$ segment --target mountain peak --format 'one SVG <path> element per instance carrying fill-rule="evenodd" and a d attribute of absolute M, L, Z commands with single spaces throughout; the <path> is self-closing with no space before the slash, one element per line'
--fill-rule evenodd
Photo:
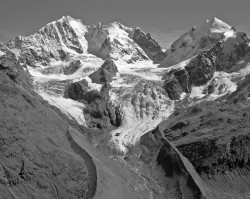
<path fill-rule="evenodd" d="M 59 19 L 55 21 L 82 21 L 79 19 L 77 19 L 68 15 L 67 16 L 63 16 Z M 52 23 L 53 23 L 53 22 L 52 21 Z"/>
<path fill-rule="evenodd" d="M 226 30 L 230 30 L 232 27 L 226 23 L 219 19 L 215 17 L 211 17 L 213 18 L 207 20 L 205 24 L 204 24 L 205 26 L 210 28 L 210 30 L 213 29 L 221 30 L 225 31 Z"/>
<path fill-rule="evenodd" d="M 168 49 L 168 54 L 164 61 L 160 65 L 164 67 L 173 65 L 185 60 L 189 59 L 194 56 L 199 52 L 204 50 L 215 44 L 218 41 L 222 39 L 226 40 L 231 37 L 235 37 L 235 31 L 231 26 L 219 19 L 215 17 L 212 17 L 212 18 L 205 21 L 202 25 L 197 28 L 194 27 L 190 30 L 182 35 L 171 45 L 171 49 L 169 51 Z"/>

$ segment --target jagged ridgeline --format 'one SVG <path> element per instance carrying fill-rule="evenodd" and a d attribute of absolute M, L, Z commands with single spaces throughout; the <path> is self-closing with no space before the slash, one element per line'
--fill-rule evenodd
<path fill-rule="evenodd" d="M 241 32 L 217 18 L 213 18 L 183 34 L 166 50 L 148 33 L 139 28 L 130 28 L 118 22 L 88 26 L 78 19 L 67 16 L 44 26 L 31 36 L 18 36 L 4 45 L 0 44 L 0 156 L 0 198 L 36 199 L 47 198 L 76 199 L 80 198 L 111 199 L 155 198 L 159 199 L 200 198 L 214 199 L 218 198 L 250 198 L 249 165 L 250 167 L 249 108 L 250 42 L 246 34 Z"/>

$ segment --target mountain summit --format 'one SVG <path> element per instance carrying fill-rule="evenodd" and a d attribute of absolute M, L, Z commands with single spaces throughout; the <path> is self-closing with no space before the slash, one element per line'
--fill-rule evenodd
<path fill-rule="evenodd" d="M 202 51 L 207 49 L 209 47 L 214 44 L 221 39 L 226 39 L 235 35 L 235 32 L 231 26 L 218 19 L 214 17 L 212 19 L 208 20 L 197 28 L 196 27 L 192 27 L 189 31 L 185 33 L 181 36 L 172 44 L 170 49 L 167 51 L 167 55 L 163 62 L 160 65 L 160 67 L 168 67 L 172 65 L 176 64 L 182 61 L 189 59 L 197 54 Z"/>

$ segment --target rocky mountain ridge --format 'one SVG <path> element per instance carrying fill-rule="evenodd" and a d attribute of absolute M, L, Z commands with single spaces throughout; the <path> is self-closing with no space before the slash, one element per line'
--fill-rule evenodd
<path fill-rule="evenodd" d="M 145 35 L 142 31 L 138 32 L 139 29 L 128 28 L 118 22 L 107 24 L 99 23 L 96 27 L 95 25 L 89 26 L 83 24 L 80 19 L 75 19 L 69 16 L 65 16 L 60 19 L 46 25 L 33 35 L 27 37 L 19 36 L 7 43 L 7 46 L 15 51 L 19 54 L 23 62 L 31 66 L 32 66 L 38 63 L 45 65 L 54 60 L 64 60 L 72 56 L 90 53 L 104 59 L 112 57 L 114 59 L 120 59 L 126 62 L 130 62 L 131 63 L 140 60 L 149 60 L 149 58 L 145 52 L 141 48 L 147 49 L 148 52 L 152 57 L 156 57 L 156 60 L 162 60 L 164 56 L 164 53 L 161 47 L 150 37 L 145 37 Z"/>

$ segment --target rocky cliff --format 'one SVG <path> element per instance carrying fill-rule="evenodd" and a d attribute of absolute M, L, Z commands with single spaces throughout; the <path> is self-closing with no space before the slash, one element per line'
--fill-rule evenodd
<path fill-rule="evenodd" d="M 166 50 L 161 47 L 151 36 L 150 33 L 145 34 L 140 28 L 137 28 L 134 30 L 133 39 L 147 54 L 150 59 L 158 63 L 159 63 L 164 60 L 164 59 L 166 56 Z"/>

